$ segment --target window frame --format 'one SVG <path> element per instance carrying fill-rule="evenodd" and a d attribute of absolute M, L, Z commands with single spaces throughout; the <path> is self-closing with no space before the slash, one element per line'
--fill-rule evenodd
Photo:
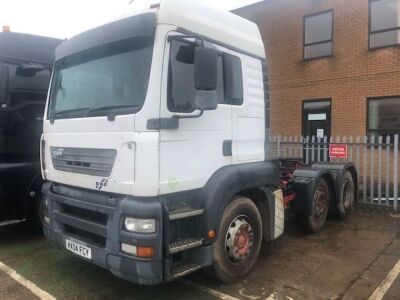
<path fill-rule="evenodd" d="M 388 99 L 398 98 L 400 102 L 400 95 L 393 95 L 391 96 L 385 96 L 371 97 L 367 97 L 366 100 L 367 100 L 366 103 L 366 136 L 369 137 L 371 136 L 370 131 L 371 131 L 369 127 L 370 126 L 369 122 L 370 112 L 370 102 L 379 100 L 377 101 Z M 384 139 L 385 137 L 381 134 L 379 132 L 380 129 L 377 129 L 377 137 L 382 136 L 383 136 Z M 392 145 L 394 140 L 392 137 L 391 139 L 391 143 Z M 389 133 L 389 135 L 392 135 L 392 133 Z M 393 133 L 393 135 L 395 134 L 397 133 Z"/>
<path fill-rule="evenodd" d="M 368 11 L 369 9 L 368 16 L 369 20 L 368 21 L 368 49 L 372 51 L 391 47 L 396 47 L 400 46 L 400 42 L 393 44 L 384 45 L 384 46 L 371 47 L 371 35 L 376 34 L 388 32 L 392 31 L 396 31 L 396 30 L 400 32 L 400 26 L 384 29 L 372 31 L 372 2 L 377 2 L 381 0 L 368 0 Z M 400 7 L 397 8 L 399 11 Z"/>
<path fill-rule="evenodd" d="M 333 50 L 334 30 L 334 8 L 312 14 L 304 15 L 303 18 L 303 60 L 305 61 L 317 59 L 333 57 Z M 325 14 L 328 14 L 326 13 L 331 13 L 332 22 L 331 31 L 331 39 L 329 40 L 325 40 L 317 42 L 310 43 L 306 43 L 306 22 L 307 18 L 313 17 Z M 323 44 L 327 44 L 325 43 L 332 43 L 332 49 L 331 53 L 332 54 L 319 56 L 308 58 L 305 57 L 305 51 L 306 47 L 311 46 Z"/>
<path fill-rule="evenodd" d="M 173 42 L 179 42 L 183 44 L 185 39 L 185 35 L 180 35 L 179 37 L 183 39 L 181 41 L 180 39 L 174 40 L 166 40 L 168 41 L 167 45 L 169 49 L 167 60 L 168 61 L 167 66 L 167 78 L 166 83 L 167 81 L 166 92 L 166 107 L 168 111 L 168 112 L 172 113 L 183 114 L 190 114 L 196 111 L 193 107 L 191 110 L 179 110 L 170 106 L 170 96 L 172 95 L 173 83 L 172 83 L 170 92 L 170 76 L 173 72 L 171 59 Z M 188 44 L 190 43 L 188 40 Z"/>

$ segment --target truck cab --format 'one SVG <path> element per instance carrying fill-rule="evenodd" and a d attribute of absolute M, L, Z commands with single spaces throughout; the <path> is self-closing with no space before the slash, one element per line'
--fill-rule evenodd
<path fill-rule="evenodd" d="M 117 20 L 85 32 L 63 42 L 56 50 L 56 59 L 44 119 L 44 130 L 41 141 L 42 176 L 47 181 L 43 188 L 42 210 L 46 237 L 49 241 L 109 270 L 117 276 L 139 284 L 155 284 L 176 279 L 204 267 L 210 267 L 215 275 L 224 282 L 231 282 L 247 274 L 255 264 L 263 240 L 274 240 L 282 234 L 284 226 L 284 195 L 280 185 L 279 162 L 269 160 L 269 109 L 268 82 L 264 46 L 257 25 L 228 12 L 221 11 L 197 1 L 164 0 L 145 9 L 136 10 Z"/>
<path fill-rule="evenodd" d="M 37 217 L 40 189 L 42 182 L 40 171 L 39 153 L 40 145 L 40 137 L 42 133 L 43 116 L 53 60 L 53 52 L 60 40 L 24 34 L 8 32 L 1 32 L 0 37 L 0 226 Z"/>

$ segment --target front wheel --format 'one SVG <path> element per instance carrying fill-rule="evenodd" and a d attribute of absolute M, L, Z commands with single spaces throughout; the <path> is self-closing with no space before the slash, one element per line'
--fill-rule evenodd
<path fill-rule="evenodd" d="M 325 179 L 319 178 L 316 183 L 314 189 L 312 203 L 312 211 L 310 215 L 298 214 L 296 216 L 297 221 L 300 226 L 307 232 L 314 233 L 318 232 L 325 224 L 327 217 L 329 209 L 330 196 L 330 192 L 329 187 Z"/>
<path fill-rule="evenodd" d="M 219 230 L 218 238 L 213 247 L 213 270 L 215 275 L 224 283 L 229 283 L 237 280 L 248 274 L 256 262 L 260 251 L 262 240 L 262 220 L 257 207 L 250 199 L 243 197 L 238 197 L 231 202 L 224 211 Z"/>

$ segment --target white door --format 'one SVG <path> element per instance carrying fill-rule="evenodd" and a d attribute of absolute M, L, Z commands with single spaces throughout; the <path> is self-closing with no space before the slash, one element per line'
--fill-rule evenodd
<path fill-rule="evenodd" d="M 224 142 L 229 144 L 232 139 L 232 109 L 230 105 L 219 104 L 216 110 L 206 111 L 198 118 L 185 118 L 179 119 L 179 127 L 175 129 L 161 129 L 160 136 L 160 194 L 165 194 L 202 188 L 210 177 L 221 167 L 232 164 L 232 156 L 228 153 L 224 153 L 223 148 Z M 195 93 L 194 80 L 194 45 L 175 40 L 166 43 L 166 47 L 163 71 L 163 79 L 160 117 L 168 119 L 178 115 L 183 116 L 193 116 L 198 115 L 200 111 L 193 111 L 192 107 Z M 219 60 L 218 93 L 222 104 L 224 96 L 222 56 Z"/>
<path fill-rule="evenodd" d="M 260 59 L 237 53 L 236 53 L 232 62 L 233 75 L 235 76 L 235 86 L 233 90 L 233 99 L 238 99 L 236 105 L 232 105 L 233 150 L 233 164 L 239 164 L 263 161 L 265 158 L 265 109 L 264 88 L 262 68 L 262 64 Z M 238 101 L 242 98 L 242 102 Z"/>

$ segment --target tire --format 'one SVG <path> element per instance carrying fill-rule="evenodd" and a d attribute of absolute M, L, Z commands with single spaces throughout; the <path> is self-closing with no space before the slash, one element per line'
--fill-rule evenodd
<path fill-rule="evenodd" d="M 27 220 L 27 224 L 28 223 L 33 227 L 38 228 L 42 228 L 43 225 L 42 225 L 41 206 L 40 201 L 37 199 L 31 199 L 32 202 Z"/>
<path fill-rule="evenodd" d="M 339 200 L 337 204 L 337 216 L 341 219 L 345 219 L 345 217 L 349 214 L 353 207 L 355 199 L 355 186 L 353 177 L 350 171 L 347 170 L 344 175 L 343 178 L 343 182 L 340 190 L 341 192 Z"/>
<path fill-rule="evenodd" d="M 253 267 L 257 260 L 260 251 L 262 240 L 262 220 L 258 208 L 250 199 L 243 197 L 236 198 L 228 205 L 223 214 L 220 226 L 217 240 L 214 244 L 213 251 L 213 260 L 212 273 L 220 280 L 225 283 L 231 283 L 247 275 Z"/>
<path fill-rule="evenodd" d="M 329 209 L 330 196 L 330 192 L 329 187 L 325 179 L 319 178 L 315 185 L 313 193 L 312 206 L 312 211 L 311 215 L 297 214 L 296 219 L 299 225 L 307 232 L 311 233 L 315 233 L 319 231 L 325 224 L 327 217 Z"/>

